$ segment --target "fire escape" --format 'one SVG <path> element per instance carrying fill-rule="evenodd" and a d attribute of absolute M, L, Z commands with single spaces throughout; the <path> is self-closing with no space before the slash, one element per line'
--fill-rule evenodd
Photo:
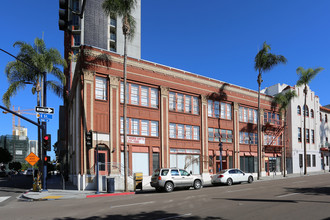
<path fill-rule="evenodd" d="M 264 135 L 264 139 L 263 152 L 266 153 L 282 153 L 283 144 L 283 140 L 282 135 L 284 131 L 284 126 L 282 122 L 277 115 L 273 113 L 269 113 L 265 113 L 264 123 L 263 127 Z M 267 116 L 271 116 L 272 117 L 267 117 L 266 118 L 266 114 L 268 114 Z M 281 138 L 280 139 L 280 140 L 277 139 Z"/>

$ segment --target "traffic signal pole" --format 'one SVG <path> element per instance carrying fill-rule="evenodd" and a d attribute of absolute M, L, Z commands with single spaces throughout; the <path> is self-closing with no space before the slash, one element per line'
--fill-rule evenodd
<path fill-rule="evenodd" d="M 43 167 L 43 191 L 47 191 L 47 164 L 44 160 L 44 159 L 47 155 L 47 152 L 43 145 L 42 149 L 43 155 L 42 153 L 43 163 L 42 161 Z M 46 86 L 47 76 L 46 72 L 43 72 L 43 107 L 46 107 L 47 105 L 47 96 L 46 98 L 47 91 L 46 93 L 47 89 Z M 47 132 L 47 126 L 46 122 L 42 122 L 43 127 L 42 132 L 42 137 L 46 137 L 45 136 Z"/>

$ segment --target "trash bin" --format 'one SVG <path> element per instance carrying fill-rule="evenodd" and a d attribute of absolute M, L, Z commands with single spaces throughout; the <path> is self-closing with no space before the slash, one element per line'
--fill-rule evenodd
<path fill-rule="evenodd" d="M 135 192 L 137 188 L 138 189 L 142 190 L 143 174 L 144 173 L 140 172 L 138 173 L 134 173 L 134 190 Z"/>
<path fill-rule="evenodd" d="M 115 191 L 115 178 L 107 178 L 107 192 L 110 193 L 114 193 Z"/>

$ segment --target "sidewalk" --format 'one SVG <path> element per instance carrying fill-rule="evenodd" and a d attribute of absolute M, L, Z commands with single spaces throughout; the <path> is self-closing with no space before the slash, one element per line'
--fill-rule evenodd
<path fill-rule="evenodd" d="M 34 192 L 31 190 L 21 195 L 20 198 L 22 199 L 34 201 L 56 200 L 61 199 L 72 199 L 93 198 L 98 197 L 115 196 L 132 195 L 136 192 L 124 192 L 106 193 L 102 193 L 96 194 L 96 191 L 78 191 L 76 187 L 71 184 L 66 183 L 65 190 L 63 188 L 61 176 L 53 176 L 48 179 L 48 191 Z M 254 181 L 269 181 L 304 176 L 303 174 L 289 174 L 285 177 L 282 175 L 276 175 L 264 176 L 259 179 Z M 308 173 L 307 176 L 318 175 L 329 175 L 329 172 L 319 171 L 321 172 L 316 172 Z M 145 187 L 143 191 L 150 191 L 155 189 L 149 187 Z M 205 183 L 204 186 L 213 186 L 209 183 Z"/>

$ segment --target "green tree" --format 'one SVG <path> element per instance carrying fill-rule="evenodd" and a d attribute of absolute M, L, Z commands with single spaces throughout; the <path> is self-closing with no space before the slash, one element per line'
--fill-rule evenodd
<path fill-rule="evenodd" d="M 261 138 L 260 111 L 260 89 L 262 81 L 262 73 L 269 71 L 275 66 L 279 64 L 284 63 L 284 65 L 287 61 L 285 57 L 281 55 L 276 55 L 269 52 L 271 49 L 270 45 L 269 45 L 265 42 L 264 41 L 262 49 L 259 51 L 255 57 L 255 70 L 258 71 L 258 80 L 257 78 L 258 86 L 258 117 L 258 145 L 257 149 L 258 153 L 258 179 L 260 178 L 260 174 L 261 160 L 260 155 L 261 145 L 260 136 Z"/>
<path fill-rule="evenodd" d="M 11 160 L 12 162 L 12 158 L 13 158 L 9 151 L 7 149 L 3 148 L 0 147 L 0 163 L 2 163 L 6 164 L 10 162 Z"/>
<path fill-rule="evenodd" d="M 124 60 L 123 64 L 124 80 L 124 95 L 123 118 L 123 124 L 125 125 L 127 120 L 126 110 L 127 108 L 127 102 L 126 97 L 127 99 L 126 90 L 127 74 L 126 70 L 127 62 L 127 38 L 133 39 L 134 35 L 136 23 L 135 19 L 132 15 L 132 11 L 133 11 L 137 4 L 137 0 L 105 0 L 102 5 L 104 12 L 109 16 L 122 17 L 122 22 L 123 26 L 122 27 L 124 38 Z M 124 162 L 125 184 L 125 191 L 128 191 L 128 185 L 127 180 L 128 176 L 128 172 L 127 168 L 128 164 L 127 151 L 127 131 L 126 126 L 124 126 Z"/>
<path fill-rule="evenodd" d="M 297 96 L 296 92 L 293 90 L 288 90 L 281 93 L 276 94 L 273 101 L 274 105 L 277 106 L 278 104 L 280 112 L 283 113 L 282 115 L 284 119 L 284 123 L 283 142 L 283 175 L 285 178 L 286 174 L 286 136 L 287 118 L 287 108 L 293 98 Z"/>
<path fill-rule="evenodd" d="M 307 159 L 306 140 L 306 110 L 307 112 L 306 102 L 308 89 L 307 86 L 318 73 L 324 69 L 321 67 L 315 69 L 311 68 L 305 69 L 302 67 L 298 67 L 296 71 L 299 77 L 299 78 L 297 82 L 297 86 L 304 86 L 304 91 L 303 89 L 304 95 L 304 104 L 303 108 L 304 122 L 304 165 L 304 175 L 308 174 L 307 173 Z"/>
<path fill-rule="evenodd" d="M 47 88 L 51 89 L 54 93 L 60 97 L 64 96 L 65 75 L 60 69 L 60 67 L 66 67 L 66 61 L 62 57 L 59 51 L 53 48 L 47 49 L 45 44 L 43 40 L 36 37 L 33 45 L 20 41 L 15 42 L 13 46 L 15 47 L 19 47 L 20 50 L 17 56 L 18 60 L 12 61 L 7 64 L 5 71 L 9 83 L 9 87 L 3 96 L 3 102 L 9 109 L 10 105 L 10 100 L 20 89 L 24 89 L 27 84 L 32 84 L 32 93 L 38 92 L 38 105 L 39 103 L 40 81 L 43 71 L 54 76 L 59 80 L 59 82 L 55 80 L 47 80 L 46 84 Z M 37 68 L 33 69 L 22 62 L 24 62 Z"/>

